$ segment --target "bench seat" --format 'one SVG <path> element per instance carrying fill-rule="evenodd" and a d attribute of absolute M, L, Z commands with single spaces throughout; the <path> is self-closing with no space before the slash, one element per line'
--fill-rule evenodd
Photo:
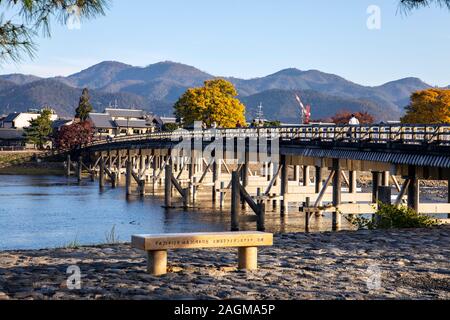
<path fill-rule="evenodd" d="M 239 269 L 253 270 L 257 269 L 257 247 L 264 246 L 273 246 L 273 234 L 261 232 L 211 232 L 209 233 L 195 233 L 173 234 L 145 235 L 136 235 L 132 236 L 132 247 L 144 251 L 148 252 L 148 258 L 147 269 L 150 274 L 157 275 L 162 275 L 167 273 L 167 251 L 175 249 L 192 249 L 215 248 L 229 248 L 231 247 L 238 248 L 238 265 Z"/>

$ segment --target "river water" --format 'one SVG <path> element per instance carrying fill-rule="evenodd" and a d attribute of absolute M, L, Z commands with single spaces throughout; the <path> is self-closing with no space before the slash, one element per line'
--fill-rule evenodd
<path fill-rule="evenodd" d="M 111 189 L 107 188 L 100 192 L 97 182 L 83 181 L 81 186 L 72 178 L 53 176 L 0 176 L 0 250 L 35 249 L 62 247 L 72 244 L 83 245 L 101 244 L 112 240 L 130 241 L 131 235 L 136 234 L 187 232 L 227 231 L 230 227 L 230 214 L 228 208 L 214 209 L 207 195 L 200 196 L 195 208 L 187 211 L 180 209 L 165 210 L 162 206 L 163 202 L 162 192 L 147 196 L 143 199 L 136 197 L 126 198 L 124 188 Z M 298 208 L 291 208 L 292 213 L 288 217 L 282 218 L 275 212 L 266 214 L 266 227 L 269 232 L 304 232 L 304 217 L 298 213 Z M 318 218 L 311 222 L 311 231 L 331 230 L 330 218 Z M 249 214 L 241 218 L 241 230 L 257 230 L 254 215 Z"/>

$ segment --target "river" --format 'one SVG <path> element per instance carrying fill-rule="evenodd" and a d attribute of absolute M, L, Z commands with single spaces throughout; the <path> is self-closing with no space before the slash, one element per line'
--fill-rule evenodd
<path fill-rule="evenodd" d="M 132 234 L 225 231 L 230 228 L 230 215 L 228 209 L 220 210 L 214 209 L 208 197 L 201 197 L 197 203 L 198 208 L 187 211 L 181 209 L 167 210 L 163 208 L 163 198 L 161 193 L 147 196 L 143 199 L 136 197 L 126 198 L 124 188 L 111 189 L 107 188 L 100 192 L 97 182 L 84 181 L 80 186 L 73 178 L 54 176 L 6 176 L 0 176 L 0 250 L 37 249 L 62 247 L 72 245 L 92 245 L 113 241 L 129 241 Z M 268 212 L 266 216 L 266 226 L 269 232 L 304 232 L 304 219 L 295 208 L 291 208 L 292 214 L 284 218 L 280 218 L 279 214 Z M 311 231 L 331 230 L 331 222 L 328 217 L 312 221 Z M 256 230 L 255 216 L 250 214 L 241 218 L 241 230 Z"/>

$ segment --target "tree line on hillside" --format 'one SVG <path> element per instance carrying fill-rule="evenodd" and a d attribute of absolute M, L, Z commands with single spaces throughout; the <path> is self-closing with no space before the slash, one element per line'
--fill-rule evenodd
<path fill-rule="evenodd" d="M 192 127 L 195 121 L 201 122 L 204 128 L 241 128 L 247 126 L 245 107 L 237 98 L 237 92 L 232 83 L 223 79 L 207 80 L 203 87 L 188 89 L 174 105 L 174 114 L 180 121 L 180 125 L 171 125 L 166 127 L 167 132 L 175 130 L 180 126 L 185 127 Z M 44 109 L 39 117 L 31 122 L 30 126 L 25 131 L 26 140 L 42 149 L 49 140 L 53 140 L 56 148 L 65 150 L 78 148 L 92 142 L 94 137 L 94 129 L 88 118 L 93 109 L 91 103 L 88 89 L 84 89 L 80 98 L 73 124 L 63 127 L 55 133 L 52 129 L 52 123 L 50 119 L 52 113 L 50 109 Z M 416 92 L 412 94 L 410 103 L 406 108 L 406 113 L 401 122 L 407 124 L 450 124 L 450 90 L 438 89 L 429 89 Z M 329 119 L 323 119 L 318 122 L 329 122 L 341 125 L 348 124 L 352 117 L 356 117 L 362 125 L 374 123 L 374 116 L 365 111 L 353 112 L 342 110 Z M 265 126 L 279 126 L 280 122 L 275 119 L 274 121 L 266 121 Z"/>

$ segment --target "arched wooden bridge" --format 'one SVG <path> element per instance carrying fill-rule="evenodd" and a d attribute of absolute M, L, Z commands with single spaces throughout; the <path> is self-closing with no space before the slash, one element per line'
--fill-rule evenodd
<path fill-rule="evenodd" d="M 163 185 L 165 189 L 165 205 L 169 208 L 178 201 L 187 207 L 193 202 L 198 192 L 211 189 L 212 201 L 221 206 L 230 200 L 232 216 L 232 230 L 239 229 L 239 211 L 242 203 L 249 205 L 258 217 L 258 229 L 263 230 L 266 207 L 271 205 L 283 215 L 288 214 L 290 205 L 299 203 L 306 216 L 307 226 L 311 214 L 331 212 L 333 219 L 333 228 L 339 228 L 342 214 L 373 214 L 378 201 L 393 202 L 397 205 L 406 205 L 423 214 L 450 214 L 450 197 L 443 203 L 420 203 L 420 180 L 437 180 L 450 181 L 450 125 L 380 125 L 366 126 L 307 125 L 294 127 L 198 130 L 157 133 L 139 136 L 120 137 L 110 140 L 97 141 L 71 154 L 67 161 L 68 174 L 73 166 L 80 181 L 84 170 L 93 178 L 98 177 L 100 187 L 104 188 L 107 183 L 116 188 L 124 179 L 127 196 L 135 191 L 143 196 L 152 187 Z M 370 193 L 358 192 L 358 174 L 371 172 L 372 188 Z"/>

